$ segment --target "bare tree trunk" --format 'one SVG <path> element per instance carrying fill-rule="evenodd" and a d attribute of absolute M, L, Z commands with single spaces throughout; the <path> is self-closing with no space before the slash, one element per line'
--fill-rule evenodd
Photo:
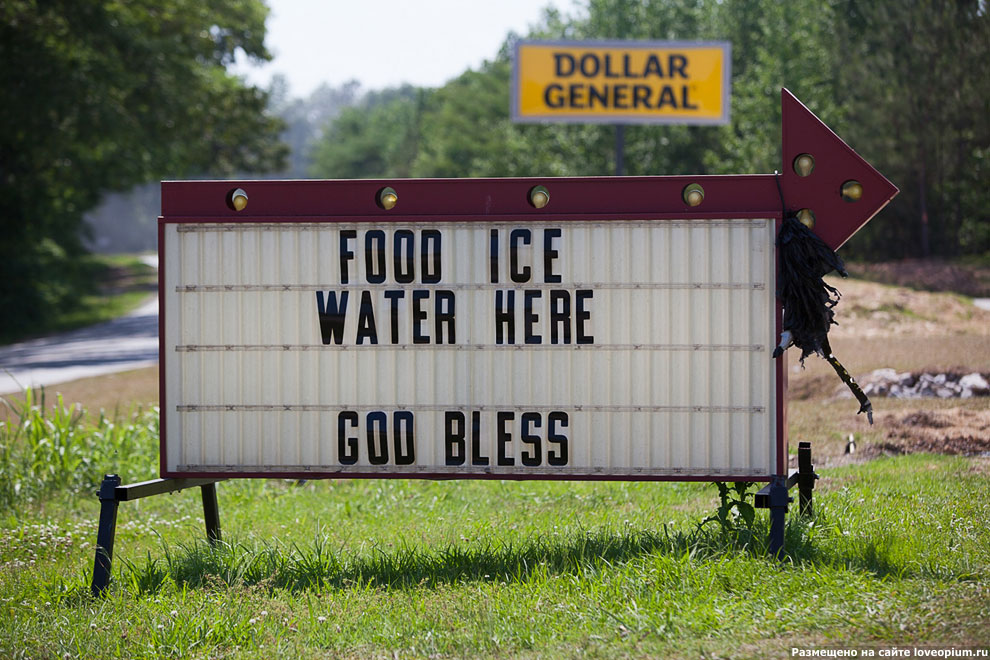
<path fill-rule="evenodd" d="M 926 258 L 931 256 L 929 219 L 927 199 L 927 169 L 924 157 L 919 158 L 920 167 L 919 172 L 919 200 L 920 222 L 920 243 L 921 257 Z"/>

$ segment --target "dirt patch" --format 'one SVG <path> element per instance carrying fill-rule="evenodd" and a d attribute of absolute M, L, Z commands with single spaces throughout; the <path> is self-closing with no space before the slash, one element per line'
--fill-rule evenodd
<path fill-rule="evenodd" d="M 931 453 L 972 456 L 990 455 L 990 411 L 952 408 L 943 410 L 919 410 L 894 413 L 885 413 L 878 416 L 878 427 L 883 429 L 883 439 L 863 447 L 859 455 L 865 458 L 873 458 L 884 455 L 898 455 L 912 453 Z"/>
<path fill-rule="evenodd" d="M 788 382 L 787 399 L 793 401 L 801 401 L 821 398 L 836 389 L 836 384 L 841 382 L 831 369 L 827 373 L 820 370 L 812 375 L 804 372 L 795 372 L 796 376 L 791 375 Z"/>
<path fill-rule="evenodd" d="M 981 457 L 973 459 L 969 467 L 972 473 L 990 477 L 990 457 Z"/>
<path fill-rule="evenodd" d="M 847 264 L 848 271 L 855 277 L 882 283 L 929 291 L 955 292 L 972 297 L 990 297 L 990 267 L 972 265 L 952 264 L 937 260 L 908 259 L 894 262 Z"/>
<path fill-rule="evenodd" d="M 156 366 L 142 369 L 99 376 L 46 387 L 43 391 L 46 409 L 50 409 L 56 403 L 58 394 L 62 394 L 64 406 L 68 406 L 74 403 L 87 410 L 90 416 L 97 418 L 101 410 L 111 418 L 124 416 L 139 407 L 147 408 L 159 404 L 159 370 Z M 4 394 L 0 399 L 10 400 L 11 406 L 0 404 L 0 420 L 9 419 L 12 410 L 25 400 L 22 393 Z M 35 401 L 40 405 L 42 393 L 39 389 L 35 394 Z"/>
<path fill-rule="evenodd" d="M 838 288 L 842 296 L 835 310 L 838 325 L 831 328 L 830 338 L 928 337 L 966 335 L 990 336 L 990 312 L 977 307 L 969 300 L 953 293 L 933 293 L 896 286 L 883 286 L 861 280 L 830 276 L 825 278 L 829 284 Z"/>

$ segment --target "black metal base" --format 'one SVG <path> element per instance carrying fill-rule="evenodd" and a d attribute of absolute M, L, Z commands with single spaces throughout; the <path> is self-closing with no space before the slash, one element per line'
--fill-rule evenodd
<path fill-rule="evenodd" d="M 798 450 L 798 470 L 793 471 L 786 478 L 782 475 L 775 476 L 768 485 L 763 488 L 755 495 L 755 507 L 770 509 L 771 525 L 769 539 L 769 553 L 779 559 L 783 557 L 787 506 L 794 500 L 789 495 L 789 489 L 795 485 L 799 487 L 799 514 L 808 518 L 813 515 L 813 491 L 815 482 L 819 477 L 813 470 L 810 442 L 800 442 Z"/>
<path fill-rule="evenodd" d="M 106 474 L 97 495 L 101 503 L 91 591 L 96 596 L 102 595 L 109 585 L 111 573 L 118 507 L 120 502 L 134 500 L 155 495 L 173 492 L 193 487 L 201 487 L 207 540 L 212 544 L 220 543 L 221 537 L 218 506 L 215 484 L 223 479 L 157 479 L 122 486 L 120 476 L 113 474 Z"/>

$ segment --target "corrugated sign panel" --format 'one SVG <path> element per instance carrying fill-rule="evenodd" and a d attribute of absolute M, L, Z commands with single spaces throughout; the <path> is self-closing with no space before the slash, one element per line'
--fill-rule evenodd
<path fill-rule="evenodd" d="M 775 473 L 776 457 L 773 266 L 773 219 L 498 222 L 368 222 L 168 223 L 163 227 L 164 322 L 163 365 L 165 372 L 163 473 L 172 476 L 201 474 L 549 478 L 762 478 Z"/>

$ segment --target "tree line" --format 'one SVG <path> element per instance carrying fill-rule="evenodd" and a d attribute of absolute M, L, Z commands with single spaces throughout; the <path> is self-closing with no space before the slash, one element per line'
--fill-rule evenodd
<path fill-rule="evenodd" d="M 437 88 L 403 87 L 360 94 L 356 83 L 325 89 L 307 101 L 289 100 L 282 81 L 263 91 L 226 71 L 238 51 L 259 61 L 271 58 L 264 43 L 267 9 L 262 0 L 133 0 L 123 3 L 100 0 L 6 0 L 0 10 L 0 232 L 0 336 L 21 335 L 72 303 L 89 286 L 78 267 L 84 250 L 82 216 L 108 192 L 159 179 L 278 172 L 325 178 L 608 175 L 614 168 L 614 128 L 606 125 L 512 124 L 508 115 L 512 47 L 520 35 L 510 34 L 492 59 Z M 632 175 L 770 172 L 780 168 L 779 89 L 786 86 L 902 191 L 896 200 L 842 250 L 846 256 L 870 260 L 918 256 L 952 257 L 990 254 L 990 75 L 990 16 L 983 0 L 587 0 L 569 15 L 549 8 L 524 37 L 532 39 L 720 40 L 732 43 L 732 122 L 722 127 L 629 125 L 625 130 L 625 168 Z M 317 131 L 313 117 L 331 119 Z"/>
<path fill-rule="evenodd" d="M 984 68 L 990 54 L 990 23 L 986 3 L 978 0 L 792 0 L 589 0 L 575 16 L 548 9 L 526 39 L 565 39 L 720 40 L 732 43 L 732 124 L 719 127 L 631 125 L 625 128 L 625 170 L 632 175 L 772 172 L 780 168 L 780 87 L 787 87 L 902 191 L 895 201 L 843 249 L 845 255 L 867 260 L 909 257 L 985 255 L 990 248 L 990 80 Z M 608 175 L 614 171 L 614 126 L 595 124 L 514 124 L 509 117 L 511 58 L 516 35 L 510 35 L 493 59 L 435 89 L 407 87 L 372 93 L 332 121 L 312 149 L 310 175 L 331 178 Z"/>
<path fill-rule="evenodd" d="M 217 176 L 282 167 L 287 150 L 279 138 L 283 122 L 268 112 L 268 92 L 246 84 L 226 71 L 239 50 L 258 60 L 271 58 L 264 45 L 266 6 L 259 0 L 130 0 L 126 3 L 95 0 L 5 0 L 0 6 L 0 244 L 0 336 L 24 335 L 74 304 L 77 297 L 89 293 L 81 243 L 82 214 L 97 204 L 103 193 L 162 178 L 209 173 Z"/>

